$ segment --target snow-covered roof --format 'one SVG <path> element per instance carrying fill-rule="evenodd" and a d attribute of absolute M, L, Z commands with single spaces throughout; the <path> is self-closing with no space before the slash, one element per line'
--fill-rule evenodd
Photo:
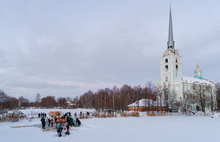
<path fill-rule="evenodd" d="M 140 100 L 135 102 L 127 106 L 130 107 L 137 107 L 138 106 L 138 102 L 139 102 L 139 106 L 142 107 L 148 107 L 148 99 L 142 99 Z M 152 101 L 150 98 L 149 100 L 149 106 L 152 106 L 153 103 L 155 107 L 156 106 L 158 105 L 159 107 L 160 105 L 161 104 L 156 101 Z"/>
<path fill-rule="evenodd" d="M 197 84 L 208 85 L 215 86 L 215 84 L 213 82 L 209 81 L 206 79 L 201 79 L 190 77 L 183 76 L 182 78 L 182 82 L 185 83 L 193 83 L 191 84 L 195 83 Z"/>

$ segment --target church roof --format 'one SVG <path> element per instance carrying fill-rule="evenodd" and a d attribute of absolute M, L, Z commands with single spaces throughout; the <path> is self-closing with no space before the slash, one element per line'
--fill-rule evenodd
<path fill-rule="evenodd" d="M 182 82 L 185 83 L 189 83 L 193 84 L 194 83 L 198 84 L 207 85 L 215 86 L 215 84 L 213 82 L 206 79 L 201 79 L 190 77 L 183 76 L 182 78 Z"/>
<path fill-rule="evenodd" d="M 142 99 L 140 100 L 135 102 L 127 106 L 130 107 L 137 107 L 138 105 L 138 101 L 139 103 L 139 107 L 146 107 L 144 106 L 148 107 L 148 99 Z M 152 101 L 150 98 L 149 100 L 149 104 L 151 107 L 153 103 L 155 107 L 156 106 L 161 106 L 159 105 L 161 104 L 156 101 Z M 162 105 L 163 107 L 163 104 Z"/>

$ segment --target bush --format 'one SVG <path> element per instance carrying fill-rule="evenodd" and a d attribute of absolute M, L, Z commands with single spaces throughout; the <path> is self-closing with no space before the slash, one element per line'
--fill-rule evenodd
<path fill-rule="evenodd" d="M 136 112 L 128 113 L 125 112 L 121 114 L 121 117 L 131 117 L 129 116 L 135 117 L 139 117 L 139 113 Z"/>
<path fill-rule="evenodd" d="M 156 116 L 156 114 L 154 113 L 147 113 L 147 116 Z"/>
<path fill-rule="evenodd" d="M 8 118 L 5 116 L 1 116 L 0 118 L 0 122 L 3 122 L 8 121 Z"/>
<path fill-rule="evenodd" d="M 18 117 L 13 116 L 9 117 L 5 116 L 1 116 L 0 118 L 0 122 L 18 122 L 20 118 Z"/>

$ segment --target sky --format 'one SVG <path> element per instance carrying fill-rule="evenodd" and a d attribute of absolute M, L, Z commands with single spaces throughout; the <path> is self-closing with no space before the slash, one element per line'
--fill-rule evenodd
<path fill-rule="evenodd" d="M 40 92 L 41 98 L 49 95 L 57 97 L 74 97 L 79 96 L 90 90 L 95 92 L 99 89 L 112 88 L 115 84 L 118 88 L 125 84 L 133 86 L 139 85 L 144 86 L 150 81 L 154 83 L 160 79 L 160 59 L 167 48 L 169 14 L 170 4 L 169 0 L 79 0 L 18 0 L 0 0 L 0 89 L 9 95 L 17 98 L 23 96 L 31 101 L 35 101 L 36 94 Z M 216 0 L 209 1 L 205 0 L 172 0 L 172 9 L 173 31 L 175 44 L 175 48 L 179 50 L 179 55 L 182 56 L 182 71 L 184 76 L 194 76 L 194 72 L 198 58 L 203 77 L 216 83 L 220 81 L 220 68 L 219 64 L 220 58 L 220 20 L 219 16 L 220 10 L 220 1 Z"/>

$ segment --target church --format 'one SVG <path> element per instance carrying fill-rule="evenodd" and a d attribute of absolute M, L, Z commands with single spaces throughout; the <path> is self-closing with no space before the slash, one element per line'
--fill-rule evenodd
<path fill-rule="evenodd" d="M 197 61 L 196 69 L 194 71 L 194 77 L 187 77 L 182 75 L 182 57 L 181 57 L 179 52 L 178 51 L 175 47 L 175 42 L 173 36 L 173 30 L 172 19 L 171 8 L 170 6 L 169 21 L 169 28 L 168 35 L 167 50 L 164 51 L 163 55 L 160 59 L 160 81 L 157 81 L 156 88 L 157 86 L 157 90 L 159 89 L 163 90 L 164 88 L 168 86 L 169 90 L 168 96 L 169 99 L 172 98 L 172 102 L 173 104 L 172 109 L 175 109 L 179 111 L 183 109 L 186 109 L 186 106 L 187 105 L 191 105 L 187 108 L 193 111 L 197 111 L 202 110 L 201 107 L 201 100 L 199 101 L 199 97 L 197 98 L 195 97 L 193 103 L 188 104 L 186 103 L 187 99 L 185 96 L 186 92 L 190 92 L 190 93 L 195 95 L 199 95 L 195 93 L 195 85 L 196 87 L 203 86 L 200 88 L 204 88 L 205 86 L 209 86 L 211 89 L 211 93 L 214 107 L 215 109 L 217 105 L 216 102 L 216 86 L 213 82 L 203 78 L 202 75 L 202 71 Z M 211 110 L 210 103 L 212 102 L 208 101 L 205 104 L 205 110 L 207 111 Z M 210 92 L 204 92 L 205 96 L 210 98 Z M 171 104 L 169 102 L 169 109 L 171 109 Z M 162 101 L 164 104 L 164 97 L 162 97 Z M 185 106 L 179 107 L 181 106 L 180 104 L 185 104 Z M 193 91 L 193 87 L 194 85 L 194 89 Z M 162 95 L 164 95 L 163 92 Z"/>

